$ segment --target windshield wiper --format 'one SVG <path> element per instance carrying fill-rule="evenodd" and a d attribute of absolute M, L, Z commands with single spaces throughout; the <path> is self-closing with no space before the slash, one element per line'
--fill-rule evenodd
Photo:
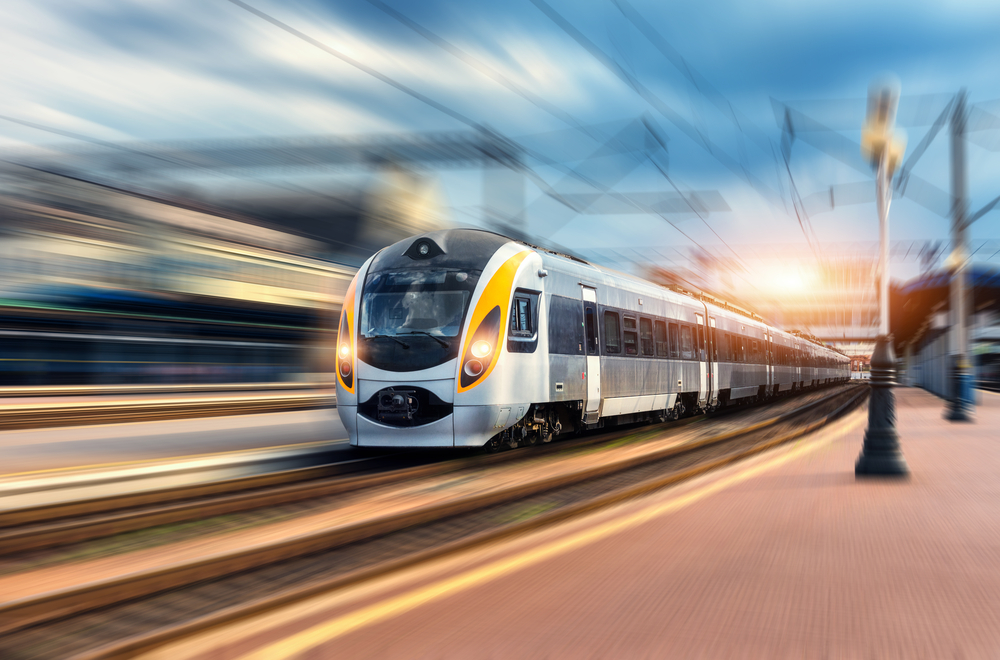
<path fill-rule="evenodd" d="M 404 348 L 407 349 L 410 347 L 407 343 L 398 338 L 396 335 L 382 334 L 377 334 L 373 335 L 366 335 L 366 339 L 376 339 L 387 338 L 391 339 L 396 342 Z"/>
<path fill-rule="evenodd" d="M 444 340 L 438 336 L 432 334 L 426 331 L 413 331 L 405 333 L 400 333 L 403 335 L 417 335 L 415 334 L 424 335 L 430 337 L 436 341 L 442 346 L 446 348 L 449 348 L 449 343 Z"/>

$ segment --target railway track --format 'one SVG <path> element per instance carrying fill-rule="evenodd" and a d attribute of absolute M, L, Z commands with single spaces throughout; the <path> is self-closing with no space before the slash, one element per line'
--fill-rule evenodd
<path fill-rule="evenodd" d="M 472 468 L 537 457 L 615 440 L 634 431 L 625 430 L 593 437 L 571 439 L 533 449 L 531 453 L 505 452 L 490 456 L 481 455 L 453 458 L 446 452 L 422 452 L 413 457 L 403 453 L 362 458 L 352 456 L 329 463 L 211 482 L 88 499 L 74 500 L 27 508 L 0 511 L 0 555 L 44 549 L 162 525 L 179 523 L 324 497 Z M 701 416 L 668 424 L 665 433 L 672 433 L 701 420 Z M 434 456 L 449 455 L 449 461 L 434 461 Z M 406 465 L 415 459 L 419 464 Z"/>
<path fill-rule="evenodd" d="M 317 465 L 204 483 L 0 511 L 0 556 L 60 546 L 143 529 L 299 502 L 474 468 L 539 457 L 553 453 L 605 442 L 632 431 L 628 430 L 599 436 L 564 440 L 554 444 L 533 448 L 530 453 L 507 451 L 492 455 L 468 455 L 458 458 L 449 452 L 396 453 L 363 457 L 350 455 L 343 459 Z M 703 418 L 697 416 L 669 424 L 670 431 L 676 431 Z"/>
<path fill-rule="evenodd" d="M 336 396 L 328 391 L 286 391 L 208 392 L 200 394 L 193 391 L 156 397 L 148 396 L 108 400 L 106 396 L 75 395 L 69 400 L 56 400 L 58 395 L 51 393 L 23 398 L 0 399 L 0 429 L 6 430 L 76 426 L 92 424 L 122 423 L 199 417 L 265 413 L 312 409 L 335 405 Z"/>
<path fill-rule="evenodd" d="M 183 635 L 418 562 L 574 516 L 686 479 L 810 432 L 863 398 L 869 389 L 847 386 L 754 424 L 739 423 L 720 433 L 704 433 L 689 441 L 652 447 L 649 451 L 637 451 L 646 445 L 639 441 L 622 451 L 622 443 L 651 432 L 642 430 L 607 435 L 575 454 L 608 451 L 607 458 L 563 472 L 548 468 L 525 480 L 508 483 L 503 487 L 357 521 L 194 562 L 48 594 L 0 606 L 6 636 L 0 644 L 0 654 L 10 658 L 61 657 L 75 653 L 82 657 L 125 657 Z M 540 455 L 530 451 L 480 457 L 487 462 L 518 454 L 531 457 Z M 421 467 L 453 471 L 457 464 L 446 467 L 433 465 Z M 543 512 L 525 518 L 524 511 Z"/>

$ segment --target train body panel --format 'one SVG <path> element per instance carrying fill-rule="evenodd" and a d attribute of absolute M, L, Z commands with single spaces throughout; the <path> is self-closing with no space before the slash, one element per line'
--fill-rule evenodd
<path fill-rule="evenodd" d="M 562 433 L 602 424 L 605 420 L 670 419 L 686 413 L 752 400 L 848 377 L 847 358 L 732 310 L 623 274 L 612 272 L 490 233 L 472 230 L 451 230 L 415 237 L 384 249 L 361 268 L 345 299 L 339 339 L 338 402 L 352 445 L 388 447 L 479 446 L 489 443 L 545 442 Z"/>

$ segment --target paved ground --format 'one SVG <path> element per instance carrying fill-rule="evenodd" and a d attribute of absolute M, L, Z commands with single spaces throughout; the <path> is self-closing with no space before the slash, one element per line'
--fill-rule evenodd
<path fill-rule="evenodd" d="M 666 491 L 561 527 L 316 599 L 160 650 L 158 658 L 590 658 L 1000 658 L 1000 395 L 984 394 L 975 424 L 957 425 L 942 421 L 943 402 L 920 390 L 897 389 L 900 435 L 913 475 L 908 481 L 855 480 L 852 467 L 862 443 L 865 416 L 856 414 L 804 441 Z"/>

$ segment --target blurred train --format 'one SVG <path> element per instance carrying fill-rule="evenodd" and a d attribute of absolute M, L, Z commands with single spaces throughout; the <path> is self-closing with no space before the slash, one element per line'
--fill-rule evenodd
<path fill-rule="evenodd" d="M 289 381 L 303 371 L 311 345 L 315 344 L 319 319 L 310 309 L 261 305 L 231 304 L 144 292 L 77 285 L 35 287 L 30 296 L 14 301 L 0 301 L 3 317 L 0 333 L 0 386 L 44 386 L 241 383 Z"/>
<path fill-rule="evenodd" d="M 346 293 L 338 337 L 338 411 L 354 445 L 366 447 L 490 447 L 546 442 L 559 435 L 614 423 L 670 419 L 850 379 L 849 359 L 840 353 L 767 325 L 758 317 L 722 302 L 676 291 L 486 231 L 455 229 L 416 236 L 381 250 L 362 266 Z"/>

